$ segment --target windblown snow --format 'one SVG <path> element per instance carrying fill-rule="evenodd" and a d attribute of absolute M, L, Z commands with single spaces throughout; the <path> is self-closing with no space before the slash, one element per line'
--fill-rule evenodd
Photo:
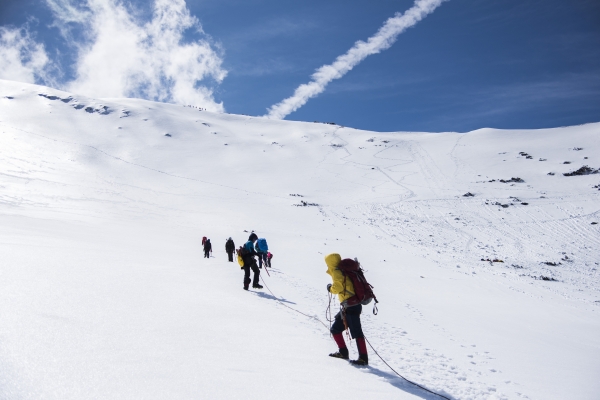
<path fill-rule="evenodd" d="M 600 161 L 600 124 L 541 130 L 508 131 L 484 129 L 466 133 L 368 132 L 332 124 L 294 122 L 208 112 L 194 107 L 127 99 L 93 99 L 38 86 L 0 80 L 0 399 L 438 399 L 397 376 L 370 350 L 370 367 L 360 369 L 326 355 L 337 349 L 328 332 L 325 254 L 333 252 L 359 259 L 379 300 L 379 315 L 372 315 L 370 306 L 363 307 L 363 326 L 367 339 L 390 366 L 410 380 L 451 399 L 597 399 L 600 388 Z M 274 256 L 270 277 L 263 271 L 264 290 L 244 292 L 239 265 L 227 262 L 224 244 L 229 235 L 241 246 L 252 230 L 267 239 Z M 203 260 L 200 240 L 205 235 L 213 242 L 213 257 Z M 348 344 L 355 359 L 355 342 Z"/>

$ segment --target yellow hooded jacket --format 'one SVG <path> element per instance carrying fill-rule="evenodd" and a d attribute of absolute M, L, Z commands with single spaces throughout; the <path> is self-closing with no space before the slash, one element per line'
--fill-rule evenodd
<path fill-rule="evenodd" d="M 354 288 L 351 280 L 345 277 L 337 267 L 341 260 L 341 256 L 335 252 L 324 257 L 328 268 L 326 272 L 332 277 L 333 283 L 329 291 L 333 294 L 338 294 L 339 302 L 342 303 L 354 295 Z"/>

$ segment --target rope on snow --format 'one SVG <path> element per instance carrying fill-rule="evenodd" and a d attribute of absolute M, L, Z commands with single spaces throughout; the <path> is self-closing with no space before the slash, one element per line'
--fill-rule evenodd
<path fill-rule="evenodd" d="M 440 397 L 447 400 L 452 400 L 450 398 L 438 393 L 432 391 L 414 382 L 409 380 L 400 374 L 386 362 L 371 344 L 365 336 L 365 339 L 369 346 L 373 351 L 390 370 L 391 370 L 399 377 L 411 384 L 425 391 Z M 264 280 L 262 276 L 259 276 L 264 286 L 275 299 L 282 305 L 296 312 L 309 318 L 317 321 L 327 328 L 327 325 L 323 322 L 316 316 L 312 315 L 312 316 L 302 312 L 294 308 L 289 306 L 280 300 L 270 289 Z M 330 302 L 328 308 L 329 315 L 330 317 L 330 312 L 331 296 L 330 297 Z M 331 324 L 331 317 L 328 319 Z"/>

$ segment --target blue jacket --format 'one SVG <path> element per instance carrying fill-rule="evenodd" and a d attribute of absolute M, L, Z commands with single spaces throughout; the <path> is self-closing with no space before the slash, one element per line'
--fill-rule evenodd
<path fill-rule="evenodd" d="M 254 256 L 258 255 L 257 254 L 254 249 L 254 245 L 252 241 L 248 241 L 244 244 L 244 248 L 249 252 L 246 255 L 242 256 L 242 258 L 244 262 L 244 266 L 250 266 L 257 263 L 256 262 Z"/>
<path fill-rule="evenodd" d="M 255 248 L 254 250 L 254 245 L 252 241 L 247 241 L 244 246 L 252 256 L 256 255 Z"/>

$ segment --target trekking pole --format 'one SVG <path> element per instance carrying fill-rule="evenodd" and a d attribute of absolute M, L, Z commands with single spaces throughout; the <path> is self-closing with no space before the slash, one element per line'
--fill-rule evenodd
<path fill-rule="evenodd" d="M 263 263 L 265 266 L 264 270 L 266 271 L 268 276 L 270 277 L 270 273 L 268 271 L 266 264 L 266 262 L 263 262 Z"/>

